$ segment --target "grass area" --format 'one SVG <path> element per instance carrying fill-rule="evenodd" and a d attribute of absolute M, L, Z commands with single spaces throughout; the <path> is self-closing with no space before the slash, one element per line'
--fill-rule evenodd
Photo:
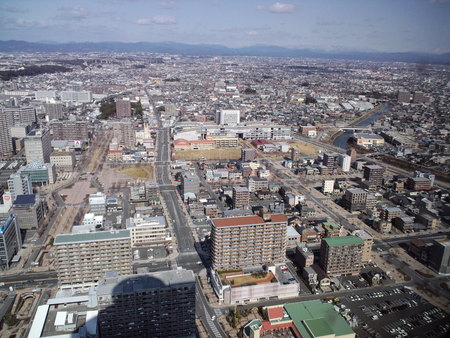
<path fill-rule="evenodd" d="M 325 150 L 326 149 L 311 144 L 304 141 L 296 141 L 291 143 L 291 145 L 295 147 L 300 155 L 309 156 L 313 156 L 315 157 L 319 152 L 320 151 L 324 152 Z"/>
<path fill-rule="evenodd" d="M 402 274 L 404 281 L 410 281 L 411 279 L 411 277 L 402 270 L 401 269 L 397 269 L 397 271 L 401 274 Z"/>
<path fill-rule="evenodd" d="M 233 286 L 238 287 L 236 286 L 251 285 L 269 283 L 275 278 L 275 277 L 272 272 L 269 272 L 269 273 L 257 275 L 253 274 L 228 278 L 227 279 Z"/>
<path fill-rule="evenodd" d="M 147 165 L 143 165 L 141 166 L 122 166 L 116 167 L 113 169 L 116 173 L 123 174 L 130 177 L 137 179 L 143 179 L 147 180 L 155 178 L 154 177 L 154 175 L 153 166 Z"/>
<path fill-rule="evenodd" d="M 431 274 L 424 272 L 420 270 L 416 269 L 415 271 L 422 276 L 426 278 L 434 278 L 435 276 Z"/>
<path fill-rule="evenodd" d="M 240 159 L 241 155 L 241 148 L 226 148 L 222 149 L 200 150 L 181 150 L 177 151 L 172 154 L 172 159 L 175 160 L 203 160 L 201 159 L 210 160 L 223 160 Z"/>

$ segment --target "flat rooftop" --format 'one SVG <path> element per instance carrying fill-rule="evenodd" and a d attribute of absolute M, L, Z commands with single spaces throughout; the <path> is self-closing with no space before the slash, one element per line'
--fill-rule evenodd
<path fill-rule="evenodd" d="M 56 245 L 74 243 L 83 242 L 100 241 L 104 241 L 122 239 L 130 238 L 130 234 L 129 230 L 115 230 L 111 231 L 104 231 L 88 233 L 76 234 L 61 234 L 56 236 L 54 243 Z"/>
<path fill-rule="evenodd" d="M 214 226 L 218 227 L 235 226 L 252 225 L 263 224 L 267 222 L 287 222 L 287 216 L 280 214 L 271 215 L 271 220 L 265 221 L 262 217 L 258 216 L 246 216 L 242 217 L 222 218 L 213 219 L 212 222 Z"/>

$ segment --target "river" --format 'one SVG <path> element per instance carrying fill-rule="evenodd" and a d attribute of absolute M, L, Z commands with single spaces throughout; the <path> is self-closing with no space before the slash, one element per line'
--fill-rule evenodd
<path fill-rule="evenodd" d="M 383 108 L 381 110 L 365 119 L 356 125 L 356 127 L 365 127 L 369 125 L 374 121 L 376 120 L 382 115 L 388 111 L 390 107 L 389 104 L 385 104 Z M 348 149 L 348 144 L 347 146 L 348 139 L 354 134 L 350 132 L 348 132 L 339 136 L 333 143 L 333 145 L 343 149 Z"/>

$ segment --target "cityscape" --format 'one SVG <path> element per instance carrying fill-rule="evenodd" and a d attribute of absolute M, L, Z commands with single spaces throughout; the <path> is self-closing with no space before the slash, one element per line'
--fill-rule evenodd
<path fill-rule="evenodd" d="M 27 40 L 10 26 L 0 36 L 0 141 L 0 337 L 34 338 L 173 337 L 340 337 L 449 337 L 450 327 L 450 58 L 441 35 L 434 41 L 443 51 L 417 42 L 417 55 L 405 41 L 385 52 L 373 42 L 375 52 L 361 44 L 360 52 L 352 52 L 345 39 L 346 51 L 291 48 L 291 36 L 279 37 L 279 47 L 263 47 L 255 32 L 253 40 L 209 40 L 193 33 L 191 41 L 172 27 L 183 24 L 177 16 L 181 1 L 160 1 L 158 11 L 171 14 L 136 19 L 137 26 L 162 26 L 181 43 L 134 43 L 118 35 L 119 44 L 99 33 L 91 44 L 58 34 L 45 36 L 46 27 L 34 22 L 37 32 Z M 301 3 L 255 2 L 255 12 L 272 17 L 300 16 Z M 85 7 L 59 7 L 57 20 L 91 20 Z M 2 4 L 0 11 L 5 16 L 32 15 L 18 7 Z M 446 1 L 429 1 L 428 5 L 450 13 Z M 108 11 L 98 17 L 114 17 Z M 138 1 L 129 2 L 137 7 L 144 5 Z"/>

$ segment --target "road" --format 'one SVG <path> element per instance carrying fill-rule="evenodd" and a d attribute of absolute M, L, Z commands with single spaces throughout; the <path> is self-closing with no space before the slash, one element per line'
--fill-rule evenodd
<path fill-rule="evenodd" d="M 202 184 L 208 191 L 209 194 L 211 198 L 215 199 L 216 203 L 220 210 L 223 215 L 224 210 L 225 210 L 222 203 L 219 200 L 216 193 L 212 190 L 210 184 L 207 182 L 206 181 L 203 175 L 203 173 L 200 169 L 197 162 L 196 164 L 195 162 L 195 169 L 198 177 L 199 177 Z"/>

